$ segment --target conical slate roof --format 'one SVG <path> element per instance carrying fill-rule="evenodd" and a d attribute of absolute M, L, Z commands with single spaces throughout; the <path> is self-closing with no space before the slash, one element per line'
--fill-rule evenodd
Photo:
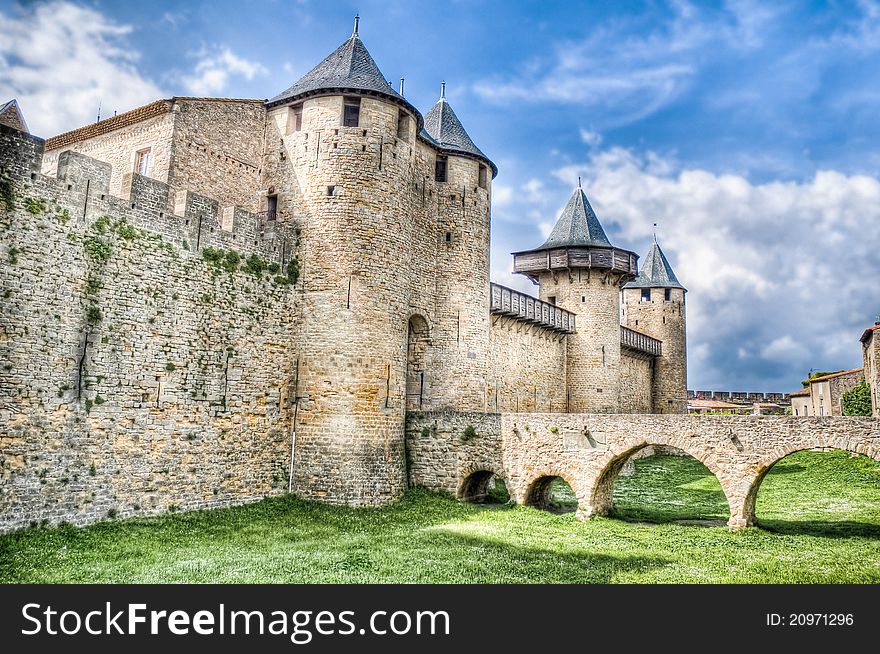
<path fill-rule="evenodd" d="M 668 260 L 655 239 L 651 250 L 646 256 L 636 279 L 624 285 L 623 288 L 684 288 L 677 279 Z"/>
<path fill-rule="evenodd" d="M 536 249 L 541 250 L 561 247 L 578 246 L 605 247 L 612 247 L 604 231 L 583 190 L 579 187 L 575 191 L 544 244 Z"/>
<path fill-rule="evenodd" d="M 267 102 L 271 105 L 285 101 L 291 101 L 302 96 L 315 94 L 325 90 L 345 90 L 374 92 L 403 102 L 409 106 L 402 96 L 394 90 L 381 72 L 359 37 L 356 28 L 351 37 L 292 86 Z"/>
<path fill-rule="evenodd" d="M 446 150 L 477 156 L 487 161 L 493 167 L 493 172 L 497 173 L 496 167 L 473 142 L 450 105 L 446 100 L 444 89 L 439 100 L 425 116 L 425 131 L 435 143 Z"/>

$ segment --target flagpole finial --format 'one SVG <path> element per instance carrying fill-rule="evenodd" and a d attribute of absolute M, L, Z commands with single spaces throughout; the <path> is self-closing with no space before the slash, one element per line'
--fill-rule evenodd
<path fill-rule="evenodd" d="M 657 243 L 657 222 L 653 223 L 653 239 L 655 244 Z"/>
<path fill-rule="evenodd" d="M 445 99 L 445 98 L 446 83 L 444 79 L 442 82 L 441 80 L 441 90 L 440 97 L 441 99 Z"/>
<path fill-rule="evenodd" d="M 359 14 L 356 14 L 355 18 L 354 19 L 354 25 L 353 32 L 352 36 L 354 37 L 358 36 L 359 24 Z"/>
<path fill-rule="evenodd" d="M 581 176 L 578 176 L 578 189 L 582 189 L 581 178 Z"/>

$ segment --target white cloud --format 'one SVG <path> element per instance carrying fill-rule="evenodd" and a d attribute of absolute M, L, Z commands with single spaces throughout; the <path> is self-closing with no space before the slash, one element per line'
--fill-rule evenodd
<path fill-rule="evenodd" d="M 125 46 L 124 38 L 132 32 L 132 26 L 114 22 L 93 9 L 62 1 L 36 4 L 9 14 L 0 13 L 0 98 L 17 98 L 31 130 L 41 136 L 50 136 L 95 120 L 99 102 L 103 108 L 103 116 L 111 115 L 113 110 L 124 111 L 166 95 L 156 84 L 142 75 L 136 68 L 137 55 Z"/>
<path fill-rule="evenodd" d="M 198 60 L 192 74 L 182 76 L 180 80 L 187 92 L 197 96 L 208 96 L 219 93 L 225 89 L 231 77 L 238 76 L 251 81 L 256 75 L 264 75 L 269 72 L 262 64 L 239 57 L 228 48 L 222 48 L 212 51 L 203 50 L 196 54 Z"/>
<path fill-rule="evenodd" d="M 649 245 L 653 223 L 659 223 L 658 239 L 681 282 L 688 288 L 689 373 L 694 386 L 791 391 L 809 367 L 828 369 L 859 367 L 861 358 L 858 337 L 880 307 L 880 288 L 871 280 L 880 268 L 880 179 L 825 170 L 804 181 L 753 183 L 741 176 L 715 174 L 701 169 L 686 169 L 659 155 L 641 155 L 619 147 L 593 152 L 584 162 L 560 167 L 551 174 L 566 184 L 544 189 L 541 195 L 523 196 L 522 215 L 537 215 L 528 231 L 522 224 L 515 235 L 506 235 L 502 245 L 508 252 L 533 246 L 555 221 L 578 175 L 612 242 L 644 254 Z M 494 253 L 501 265 L 510 256 L 496 248 Z M 508 276 L 498 281 L 524 286 Z"/>
<path fill-rule="evenodd" d="M 579 135 L 583 143 L 590 147 L 598 147 L 602 142 L 602 135 L 596 132 L 583 128 L 579 129 Z"/>
<path fill-rule="evenodd" d="M 698 74 L 721 55 L 730 60 L 762 46 L 765 34 L 782 11 L 777 8 L 766 8 L 761 4 L 742 0 L 728 3 L 720 10 L 683 1 L 669 2 L 623 18 L 610 19 L 589 27 L 584 38 L 555 43 L 551 50 L 522 64 L 517 74 L 480 80 L 474 86 L 475 92 L 487 101 L 508 105 L 512 101 L 553 102 L 607 110 L 604 116 L 593 113 L 597 120 L 604 121 L 603 128 L 613 128 L 640 120 L 670 104 L 691 88 Z"/>

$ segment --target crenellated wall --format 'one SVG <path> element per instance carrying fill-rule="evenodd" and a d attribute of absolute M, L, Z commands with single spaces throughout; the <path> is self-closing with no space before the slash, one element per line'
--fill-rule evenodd
<path fill-rule="evenodd" d="M 195 248 L 195 215 L 203 217 L 202 246 L 235 247 L 243 257 L 260 252 L 264 264 L 282 261 L 274 250 L 278 239 L 245 239 L 257 233 L 251 215 L 237 214 L 243 231 L 223 231 L 216 222 L 216 201 L 191 194 L 183 198 L 181 216 L 169 216 L 166 185 L 137 175 L 127 175 L 123 199 L 109 195 L 110 166 L 71 152 L 59 158 L 59 179 L 38 174 L 42 141 L 0 126 L 0 168 L 3 180 L 0 221 L 0 500 L 0 531 L 43 521 L 85 523 L 116 515 L 136 515 L 249 501 L 287 489 L 295 362 L 299 328 L 299 288 L 282 275 L 258 274 L 210 263 Z"/>

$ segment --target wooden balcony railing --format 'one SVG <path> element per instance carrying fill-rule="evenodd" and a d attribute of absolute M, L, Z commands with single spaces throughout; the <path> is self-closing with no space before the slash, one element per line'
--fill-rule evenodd
<path fill-rule="evenodd" d="M 576 332 L 575 314 L 564 310 L 559 307 L 537 299 L 527 294 L 490 282 L 490 310 L 492 314 L 512 317 L 518 320 L 539 325 L 546 328 L 565 333 L 572 333 Z"/>
<path fill-rule="evenodd" d="M 636 350 L 654 356 L 661 356 L 662 341 L 651 337 L 647 335 L 629 328 L 621 326 L 621 346 Z"/>

